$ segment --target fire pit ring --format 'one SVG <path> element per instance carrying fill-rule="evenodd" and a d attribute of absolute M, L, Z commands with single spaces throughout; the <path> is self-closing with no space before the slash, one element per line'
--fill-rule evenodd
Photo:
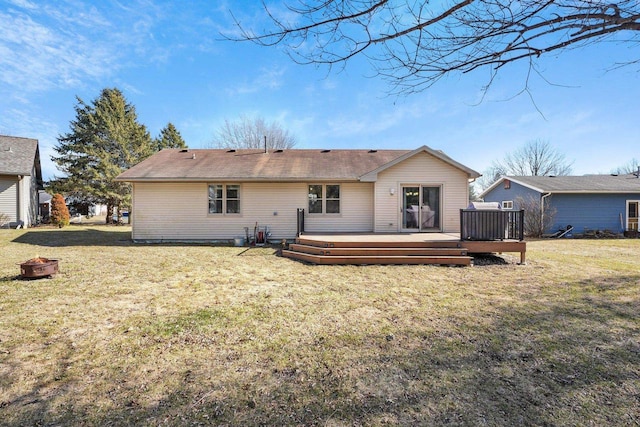
<path fill-rule="evenodd" d="M 39 257 L 20 263 L 21 275 L 22 278 L 39 278 L 52 276 L 58 273 L 58 260 Z"/>

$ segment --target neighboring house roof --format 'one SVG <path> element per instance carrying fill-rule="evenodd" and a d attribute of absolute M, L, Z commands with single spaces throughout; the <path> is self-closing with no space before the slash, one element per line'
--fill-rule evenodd
<path fill-rule="evenodd" d="M 133 182 L 138 181 L 209 181 L 216 180 L 239 181 L 267 180 L 282 181 L 317 180 L 356 181 L 365 175 L 378 172 L 420 152 L 427 152 L 448 163 L 463 170 L 473 178 L 479 177 L 478 173 L 452 160 L 443 153 L 424 146 L 416 150 L 340 150 L 294 149 L 270 151 L 266 153 L 261 150 L 191 149 L 186 150 L 172 149 L 165 149 L 119 175 L 116 180 Z"/>
<path fill-rule="evenodd" d="M 40 174 L 40 167 L 38 147 L 38 141 L 34 139 L 0 135 L 0 174 L 5 175 L 31 175 L 34 167 L 34 162 L 36 162 L 36 174 Z M 42 179 L 39 175 L 37 178 Z"/>
<path fill-rule="evenodd" d="M 42 190 L 38 192 L 39 204 L 50 204 L 53 196 L 47 193 L 43 190 Z"/>
<path fill-rule="evenodd" d="M 506 179 L 510 181 L 541 193 L 640 193 L 640 178 L 635 174 L 624 174 L 620 175 L 611 174 L 607 175 L 562 176 L 506 176 L 499 179 L 482 193 L 479 197 L 483 197 L 499 185 Z"/>

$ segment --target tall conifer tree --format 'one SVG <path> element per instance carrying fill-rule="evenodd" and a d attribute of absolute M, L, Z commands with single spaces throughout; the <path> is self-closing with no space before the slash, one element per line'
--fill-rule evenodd
<path fill-rule="evenodd" d="M 51 158 L 66 176 L 54 179 L 51 186 L 59 191 L 85 198 L 95 203 L 106 204 L 108 209 L 107 222 L 111 222 L 113 207 L 120 218 L 122 207 L 128 207 L 131 202 L 131 188 L 129 184 L 114 181 L 119 174 L 148 157 L 154 152 L 154 144 L 146 127 L 138 122 L 135 107 L 127 101 L 120 90 L 107 88 L 102 90 L 101 95 L 88 104 L 77 96 L 76 119 L 70 122 L 70 131 L 58 137 L 58 144 L 54 149 L 57 154 Z"/>
<path fill-rule="evenodd" d="M 157 151 L 167 148 L 187 148 L 186 144 L 180 133 L 170 121 L 160 132 L 159 136 L 154 142 L 155 147 Z"/>

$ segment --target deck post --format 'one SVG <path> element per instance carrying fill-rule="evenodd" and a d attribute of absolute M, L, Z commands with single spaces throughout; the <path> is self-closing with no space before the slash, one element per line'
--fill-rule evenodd
<path fill-rule="evenodd" d="M 304 215 L 305 209 L 303 208 L 298 208 L 297 211 L 297 232 L 296 237 L 300 237 L 301 234 L 305 232 L 304 227 L 305 229 L 304 222 Z"/>
<path fill-rule="evenodd" d="M 520 241 L 524 240 L 524 217 L 525 213 L 524 208 L 520 210 L 518 225 L 519 223 L 519 239 Z M 524 255 L 522 255 L 522 258 L 524 258 Z M 521 263 L 524 263 L 524 259 L 523 262 Z"/>

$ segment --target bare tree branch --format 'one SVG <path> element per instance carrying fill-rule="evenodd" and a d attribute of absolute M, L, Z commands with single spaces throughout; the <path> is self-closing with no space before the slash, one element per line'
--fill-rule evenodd
<path fill-rule="evenodd" d="M 570 175 L 572 171 L 572 162 L 568 161 L 565 155 L 554 148 L 549 141 L 540 139 L 530 141 L 511 152 L 506 154 L 502 159 L 493 161 L 491 166 L 484 171 L 482 177 L 476 181 L 479 188 L 483 190 L 487 188 L 503 176 L 563 176 Z"/>
<path fill-rule="evenodd" d="M 266 141 L 267 149 L 272 150 L 293 148 L 297 142 L 295 136 L 285 129 L 277 122 L 268 123 L 262 118 L 251 118 L 246 116 L 242 116 L 234 121 L 225 120 L 225 122 L 219 129 L 214 137 L 212 146 L 217 148 L 232 149 L 263 149 Z"/>
<path fill-rule="evenodd" d="M 285 6 L 295 22 L 289 22 L 263 3 L 263 8 L 273 27 L 258 33 L 234 17 L 242 36 L 228 39 L 254 42 L 262 46 L 281 46 L 295 62 L 302 64 L 343 65 L 356 56 L 364 55 L 370 60 L 377 74 L 391 82 L 393 92 L 406 94 L 424 90 L 446 75 L 455 72 L 466 73 L 482 68 L 493 70 L 491 76 L 507 64 L 527 60 L 533 65 L 540 56 L 613 38 L 616 33 L 628 35 L 627 39 L 617 38 L 621 43 L 640 42 L 640 3 L 636 0 L 623 0 L 616 3 L 600 0 L 455 0 L 432 2 L 425 0 L 298 0 L 295 4 Z M 637 63 L 640 58 L 628 62 Z"/>
<path fill-rule="evenodd" d="M 494 163 L 494 169 L 503 171 L 505 175 L 524 176 L 563 176 L 571 174 L 571 163 L 567 161 L 565 155 L 557 151 L 548 141 L 539 139 L 531 141 L 511 153 L 506 154 L 503 160 Z"/>
<path fill-rule="evenodd" d="M 616 168 L 611 171 L 611 173 L 618 174 L 623 175 L 621 174 L 625 174 L 638 173 L 640 170 L 640 162 L 635 158 L 633 158 L 625 164 Z"/>

